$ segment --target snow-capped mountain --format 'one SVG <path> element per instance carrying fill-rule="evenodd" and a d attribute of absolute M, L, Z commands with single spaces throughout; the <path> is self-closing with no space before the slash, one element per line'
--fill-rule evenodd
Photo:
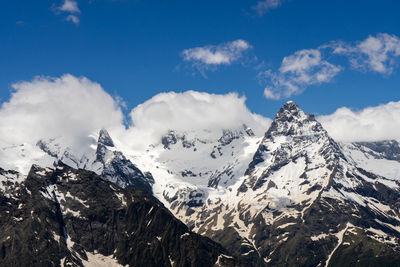
<path fill-rule="evenodd" d="M 73 153 L 69 147 L 63 147 L 56 139 L 44 140 L 40 140 L 36 143 L 38 148 L 47 154 L 43 159 L 48 162 L 52 161 L 52 165 L 56 165 L 59 160 L 72 167 L 90 170 L 123 188 L 128 187 L 142 188 L 150 192 L 152 191 L 152 185 L 154 182 L 152 175 L 149 173 L 143 173 L 115 147 L 114 143 L 107 130 L 101 129 L 98 136 L 97 142 L 93 142 L 93 145 L 87 148 L 85 153 L 82 156 L 78 157 Z"/>
<path fill-rule="evenodd" d="M 36 144 L 4 145 L 0 148 L 0 158 L 2 161 L 1 167 L 5 169 L 15 170 L 22 174 L 27 174 L 32 164 L 44 167 L 54 168 L 57 164 L 59 160 L 73 168 L 90 170 L 102 176 L 121 187 L 132 187 L 141 188 L 151 192 L 154 179 L 150 173 L 145 173 L 138 169 L 130 160 L 126 158 L 122 152 L 118 150 L 106 129 L 100 129 L 99 133 L 88 136 L 88 140 L 90 140 L 90 145 L 85 146 L 77 151 L 68 146 L 62 137 L 38 140 Z"/>
<path fill-rule="evenodd" d="M 400 235 L 399 204 L 395 198 L 400 197 L 398 176 L 388 177 L 380 176 L 367 171 L 347 153 L 345 146 L 354 146 L 358 144 L 337 144 L 312 115 L 306 115 L 294 102 L 288 102 L 278 112 L 270 128 L 262 139 L 249 135 L 233 134 L 227 146 L 219 140 L 193 140 L 174 132 L 169 132 L 158 146 L 153 146 L 149 153 L 154 161 L 149 165 L 137 163 L 155 175 L 155 195 L 166 204 L 175 215 L 196 231 L 208 236 L 221 243 L 233 253 L 243 256 L 260 265 L 290 264 L 294 266 L 307 264 L 314 266 L 321 264 L 337 264 L 345 256 L 336 253 L 343 250 L 352 251 L 361 243 L 367 247 L 374 243 L 374 254 L 383 249 L 382 255 L 374 255 L 380 260 L 385 261 L 389 258 L 397 258 L 399 254 L 397 245 Z M 155 169 L 150 165 L 155 163 Z"/>
<path fill-rule="evenodd" d="M 304 113 L 295 102 L 289 101 L 278 112 L 270 127 L 264 136 L 257 136 L 245 125 L 219 132 L 170 130 L 163 135 L 158 142 L 148 145 L 145 150 L 134 150 L 128 144 L 117 147 L 106 130 L 102 129 L 84 153 L 77 153 L 65 146 L 58 139 L 40 140 L 35 147 L 27 145 L 3 147 L 1 153 L 9 153 L 9 158 L 21 159 L 20 155 L 28 150 L 33 163 L 46 167 L 56 166 L 59 160 L 72 167 L 94 171 L 120 187 L 139 187 L 151 192 L 179 219 L 191 229 L 220 243 L 232 254 L 240 258 L 250 266 L 278 265 L 293 266 L 348 266 L 380 263 L 391 265 L 400 262 L 400 201 L 400 147 L 398 141 L 339 143 L 333 140 L 314 116 Z M 3 190 L 10 180 L 23 181 L 24 176 L 12 171 L 2 171 Z M 16 166 L 21 162 L 14 161 Z"/>
<path fill-rule="evenodd" d="M 385 177 L 395 179 L 400 179 L 400 143 L 395 140 L 385 140 L 387 141 L 369 142 L 343 143 L 340 144 L 345 155 L 350 160 L 355 164 L 366 170 Z"/>
<path fill-rule="evenodd" d="M 26 178 L 0 190 L 0 248 L 0 266 L 9 266 L 143 266 L 239 266 L 241 265 L 218 244 L 189 230 L 183 223 L 178 220 L 156 199 L 149 193 L 143 190 L 130 188 L 123 189 L 90 171 L 74 169 L 60 162 L 55 169 L 45 168 L 33 165 Z M 15 173 L 0 170 L 1 183 L 15 177 Z"/>
<path fill-rule="evenodd" d="M 147 152 L 132 157 L 134 162 L 141 168 L 152 173 L 155 178 L 154 193 L 160 199 L 181 219 L 186 218 L 186 213 L 190 213 L 192 207 L 201 207 L 206 201 L 217 200 L 228 191 L 233 190 L 229 188 L 236 183 L 238 178 L 242 176 L 242 171 L 248 165 L 260 139 L 254 135 L 250 128 L 244 126 L 234 130 L 223 130 L 218 137 L 209 137 L 208 133 L 170 131 L 162 137 L 160 143 L 151 145 Z"/>

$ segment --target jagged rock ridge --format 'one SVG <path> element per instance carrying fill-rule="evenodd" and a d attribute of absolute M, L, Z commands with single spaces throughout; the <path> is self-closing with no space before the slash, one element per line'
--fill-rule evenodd
<path fill-rule="evenodd" d="M 149 192 L 152 192 L 152 184 L 154 183 L 154 179 L 150 173 L 145 173 L 138 169 L 130 160 L 126 158 L 124 154 L 115 147 L 114 142 L 106 129 L 101 129 L 96 144 L 96 150 L 94 151 L 90 150 L 80 158 L 76 157 L 70 150 L 68 147 L 64 148 L 59 144 L 58 144 L 56 139 L 51 139 L 47 141 L 43 140 L 38 141 L 37 146 L 53 158 L 54 164 L 59 160 L 75 168 L 81 168 L 93 171 L 119 186 L 123 188 L 130 187 L 141 188 Z"/>
<path fill-rule="evenodd" d="M 0 266 L 84 266 L 88 264 L 103 264 L 107 266 L 235 266 L 241 265 L 219 245 L 209 239 L 190 232 L 186 226 L 178 220 L 158 201 L 150 194 L 140 189 L 122 189 L 89 171 L 73 169 L 60 162 L 55 170 L 33 166 L 26 179 L 0 191 L 0 258 Z M 15 175 L 15 173 L 6 173 L 2 170 L 2 175 Z"/>

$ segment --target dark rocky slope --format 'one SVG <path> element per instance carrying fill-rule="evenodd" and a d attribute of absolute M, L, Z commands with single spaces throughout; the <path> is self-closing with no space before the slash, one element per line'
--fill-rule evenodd
<path fill-rule="evenodd" d="M 132 266 L 239 266 L 238 262 L 228 255 L 223 247 L 207 238 L 189 231 L 187 227 L 173 216 L 162 204 L 146 191 L 130 188 L 122 189 L 107 181 L 90 171 L 74 169 L 60 163 L 55 170 L 41 168 L 33 165 L 25 181 L 14 184 L 0 191 L 0 266 L 83 266 L 94 260 L 102 259 L 105 266 L 127 265 Z M 3 177 L 9 174 L 2 170 Z"/>

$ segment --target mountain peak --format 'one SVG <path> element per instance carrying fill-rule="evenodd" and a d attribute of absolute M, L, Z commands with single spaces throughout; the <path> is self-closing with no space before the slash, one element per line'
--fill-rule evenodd
<path fill-rule="evenodd" d="M 306 114 L 294 101 L 289 101 L 283 105 L 277 113 L 273 121 L 269 130 L 267 131 L 266 136 L 268 138 L 278 135 L 302 135 L 304 134 L 309 135 L 311 130 L 311 132 L 323 132 L 322 126 L 316 121 L 314 115 Z"/>
<path fill-rule="evenodd" d="M 275 119 L 289 119 L 289 121 L 292 117 L 296 117 L 298 118 L 303 117 L 303 119 L 306 115 L 295 102 L 291 101 L 288 101 L 282 106 L 276 115 Z"/>
<path fill-rule="evenodd" d="M 102 128 L 99 133 L 98 143 L 105 145 L 105 146 L 114 147 L 114 145 L 113 141 L 108 132 L 106 129 Z"/>

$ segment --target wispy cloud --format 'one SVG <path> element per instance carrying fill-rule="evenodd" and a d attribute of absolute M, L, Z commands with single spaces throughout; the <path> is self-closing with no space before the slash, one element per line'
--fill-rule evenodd
<path fill-rule="evenodd" d="M 273 99 L 277 99 L 286 98 L 303 92 L 308 86 L 330 82 L 339 72 L 345 69 L 344 66 L 332 64 L 327 58 L 333 59 L 334 57 L 343 56 L 349 60 L 351 68 L 360 71 L 370 71 L 379 73 L 385 75 L 390 75 L 393 71 L 400 56 L 400 40 L 397 36 L 384 33 L 380 33 L 375 36 L 370 36 L 364 40 L 351 43 L 346 43 L 342 41 L 333 41 L 313 49 L 306 49 L 298 51 L 291 55 L 283 58 L 280 68 L 276 72 L 270 69 L 259 74 L 259 76 L 265 84 L 264 94 L 266 98 Z"/>
<path fill-rule="evenodd" d="M 262 78 L 266 79 L 267 85 L 264 90 L 265 97 L 272 99 L 277 99 L 286 98 L 304 91 L 306 86 L 328 82 L 341 71 L 341 67 L 328 62 L 322 58 L 321 51 L 317 49 L 310 49 L 308 50 L 302 50 L 298 51 L 292 55 L 283 58 L 281 65 L 278 71 L 276 72 L 269 70 L 261 74 Z"/>
<path fill-rule="evenodd" d="M 217 45 L 209 45 L 201 47 L 197 47 L 184 50 L 180 53 L 184 61 L 189 62 L 200 71 L 203 72 L 208 69 L 222 65 L 230 65 L 234 62 L 242 58 L 244 53 L 252 47 L 247 41 L 240 39 L 237 40 Z"/>
<path fill-rule="evenodd" d="M 252 7 L 252 9 L 258 14 L 256 15 L 262 16 L 270 10 L 275 9 L 282 5 L 282 3 L 286 0 L 264 0 L 262 1 L 258 1 L 257 4 Z"/>
<path fill-rule="evenodd" d="M 78 7 L 78 3 L 74 0 L 64 0 L 64 1 L 63 5 L 59 7 L 59 10 L 66 12 L 73 13 L 80 13 L 80 9 Z"/>
<path fill-rule="evenodd" d="M 71 15 L 73 14 L 69 15 L 66 17 L 66 21 L 69 21 L 77 25 L 78 23 L 79 25 L 80 19 L 75 15 Z"/>
<path fill-rule="evenodd" d="M 81 12 L 78 6 L 78 2 L 74 0 L 64 0 L 63 4 L 55 9 L 57 14 L 61 14 L 62 13 L 67 14 L 66 18 L 66 21 L 69 21 L 77 25 L 79 24 L 80 20 L 78 16 Z"/>
<path fill-rule="evenodd" d="M 374 36 L 370 36 L 364 40 L 353 45 L 341 42 L 334 42 L 330 44 L 334 49 L 333 52 L 335 54 L 348 56 L 352 67 L 359 70 L 364 71 L 368 70 L 384 74 L 391 74 L 396 63 L 396 59 L 400 56 L 400 39 L 396 36 L 385 33 L 381 33 Z"/>

